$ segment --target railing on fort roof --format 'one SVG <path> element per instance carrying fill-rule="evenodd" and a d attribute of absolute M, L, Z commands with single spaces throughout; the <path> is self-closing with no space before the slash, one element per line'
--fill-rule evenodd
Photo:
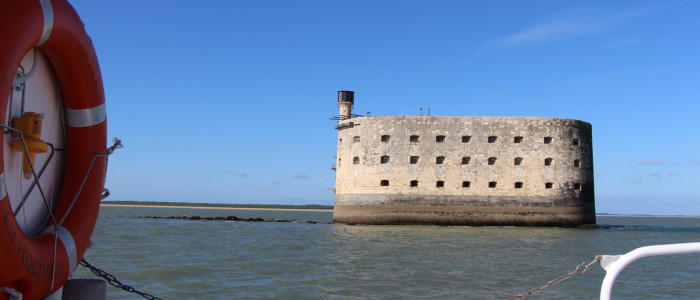
<path fill-rule="evenodd" d="M 328 119 L 333 120 L 340 121 L 344 120 L 353 119 L 351 118 L 366 117 L 363 115 L 352 114 L 348 117 L 349 116 L 335 116 Z M 370 115 L 369 111 L 366 116 L 370 116 Z"/>

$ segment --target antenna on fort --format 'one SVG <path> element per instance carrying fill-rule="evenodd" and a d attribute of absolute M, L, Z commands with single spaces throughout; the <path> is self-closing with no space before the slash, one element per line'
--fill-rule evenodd
<path fill-rule="evenodd" d="M 432 114 L 430 112 L 431 108 L 427 108 L 427 116 L 430 116 Z"/>
<path fill-rule="evenodd" d="M 420 108 L 420 116 L 423 116 L 423 108 Z"/>

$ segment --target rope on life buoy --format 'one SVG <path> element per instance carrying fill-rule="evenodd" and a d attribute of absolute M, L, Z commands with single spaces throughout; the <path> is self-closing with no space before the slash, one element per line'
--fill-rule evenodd
<path fill-rule="evenodd" d="M 2 287 L 1 289 L 0 287 L 0 292 L 4 292 L 8 294 L 10 296 L 9 299 L 12 300 L 22 300 L 22 293 L 19 292 L 11 288 L 7 287 Z"/>
<path fill-rule="evenodd" d="M 13 80 L 12 85 L 14 86 L 25 83 L 26 82 L 30 79 L 31 79 L 35 72 L 37 68 L 38 62 L 37 51 L 39 51 L 38 48 L 34 48 L 33 51 L 34 56 L 34 60 L 31 68 L 29 72 L 20 77 L 17 77 Z"/>

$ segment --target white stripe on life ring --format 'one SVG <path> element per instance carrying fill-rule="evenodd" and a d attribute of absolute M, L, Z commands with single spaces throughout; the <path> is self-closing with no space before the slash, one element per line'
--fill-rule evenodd
<path fill-rule="evenodd" d="M 69 275 L 73 273 L 77 266 L 77 252 L 74 239 L 69 231 L 64 227 L 58 227 L 58 231 L 55 231 L 53 226 L 50 226 L 45 229 L 43 233 L 48 233 L 57 236 L 58 238 L 63 244 L 68 255 L 69 265 L 70 270 Z"/>
<path fill-rule="evenodd" d="M 0 173 L 0 199 L 4 199 L 7 195 L 7 191 L 5 181 L 5 177 L 4 172 L 2 173 Z"/>
<path fill-rule="evenodd" d="M 53 27 L 54 19 L 52 6 L 50 0 L 39 0 L 42 7 L 44 19 L 44 25 L 41 37 L 36 46 L 39 46 L 46 42 L 51 34 Z"/>
<path fill-rule="evenodd" d="M 71 127 L 87 127 L 95 125 L 105 121 L 106 119 L 106 108 L 104 103 L 100 105 L 92 108 L 84 109 L 70 109 L 66 108 L 66 115 L 67 125 Z"/>

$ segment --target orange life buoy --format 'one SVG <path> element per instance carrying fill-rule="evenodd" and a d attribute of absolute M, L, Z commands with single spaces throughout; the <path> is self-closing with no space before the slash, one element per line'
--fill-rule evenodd
<path fill-rule="evenodd" d="M 55 71 L 64 101 L 66 124 L 66 159 L 61 190 L 53 213 L 60 226 L 50 222 L 41 234 L 35 237 L 27 236 L 18 225 L 13 213 L 5 184 L 4 161 L 0 158 L 0 289 L 7 288 L 21 292 L 24 299 L 39 299 L 47 296 L 59 289 L 77 266 L 87 247 L 98 216 L 100 197 L 104 187 L 107 157 L 98 155 L 105 154 L 107 127 L 103 84 L 94 47 L 73 7 L 65 0 L 0 0 L 0 88 L 0 121 L 6 118 L 8 105 L 7 98 L 11 90 L 13 78 L 22 58 L 33 48 L 38 47 L 48 58 Z M 8 294 L 0 291 L 0 299 L 6 299 Z M 0 154 L 5 144 L 0 142 Z M 4 120 L 3 124 L 9 125 L 9 120 Z"/>

